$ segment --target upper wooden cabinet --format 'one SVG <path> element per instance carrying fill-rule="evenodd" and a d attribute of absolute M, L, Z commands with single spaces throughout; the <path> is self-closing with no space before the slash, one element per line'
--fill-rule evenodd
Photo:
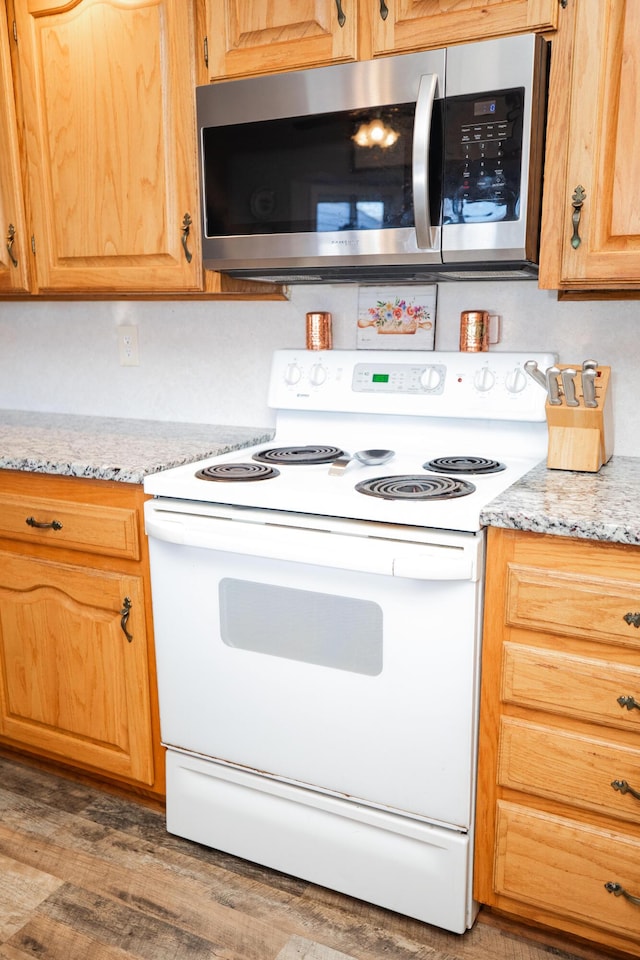
<path fill-rule="evenodd" d="M 267 4 L 249 3 L 244 0 L 207 0 L 207 30 L 208 66 L 210 78 L 215 79 L 253 74 L 272 73 L 326 63 L 356 59 L 358 30 L 353 2 L 346 0 L 341 4 L 331 0 L 275 0 Z"/>
<path fill-rule="evenodd" d="M 153 292 L 201 290 L 203 283 L 196 178 L 194 99 L 195 76 L 193 2 L 173 0 L 14 0 L 30 219 L 34 240 L 37 289 L 48 292 L 147 291 Z"/>
<path fill-rule="evenodd" d="M 556 29 L 559 13 L 559 0 L 495 0 L 491 2 L 479 2 L 475 0 L 464 0 L 453 4 L 447 0 L 388 0 L 389 14 L 384 18 L 376 15 L 372 18 L 373 42 L 373 55 L 423 49 L 532 31 L 538 32 Z M 379 0 L 361 0 L 361 5 L 369 3 L 380 7 Z"/>
<path fill-rule="evenodd" d="M 2 145 L 0 152 L 0 234 L 2 242 L 0 248 L 0 293 L 29 291 L 29 276 L 28 235 L 24 210 L 16 116 L 5 3 L 0 1 L 0 84 L 3 94 L 0 100 L 0 141 Z"/>
<path fill-rule="evenodd" d="M 341 0 L 273 0 L 268 4 L 254 4 L 241 0 L 207 0 L 209 76 L 211 80 L 296 69 L 399 52 L 410 51 L 528 31 L 556 29 L 559 0 L 495 0 L 489 3 L 476 0 L 459 0 L 454 4 L 439 0 Z"/>
<path fill-rule="evenodd" d="M 640 4 L 633 0 L 570 0 L 567 23 L 561 29 L 552 61 L 551 90 L 541 249 L 540 286 L 554 289 L 640 289 L 640 102 L 638 76 L 640 69 Z"/>

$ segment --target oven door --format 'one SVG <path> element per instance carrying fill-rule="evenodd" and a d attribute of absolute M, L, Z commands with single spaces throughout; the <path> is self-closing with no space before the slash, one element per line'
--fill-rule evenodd
<path fill-rule="evenodd" d="M 432 533 L 416 528 L 408 541 L 407 528 L 345 521 L 325 521 L 268 513 L 269 523 L 261 522 L 263 510 L 217 516 L 205 503 L 175 506 L 157 499 L 145 505 L 149 538 L 163 744 L 285 781 L 467 831 L 472 821 L 480 619 L 481 536 Z"/>

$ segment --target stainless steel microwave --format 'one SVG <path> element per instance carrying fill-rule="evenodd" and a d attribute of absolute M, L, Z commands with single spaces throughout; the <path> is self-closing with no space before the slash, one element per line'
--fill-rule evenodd
<path fill-rule="evenodd" d="M 213 84 L 197 88 L 204 266 L 233 275 L 282 283 L 419 281 L 536 276 L 538 249 L 546 100 L 547 42 L 530 34 L 430 51 Z"/>

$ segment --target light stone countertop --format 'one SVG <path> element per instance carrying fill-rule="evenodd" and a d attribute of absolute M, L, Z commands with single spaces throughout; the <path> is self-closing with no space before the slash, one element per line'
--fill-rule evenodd
<path fill-rule="evenodd" d="M 0 410 L 0 469 L 140 483 L 148 474 L 270 440 L 274 434 L 271 428 L 198 424 L 6 410 Z M 596 473 L 549 470 L 544 463 L 537 466 L 484 508 L 481 513 L 482 525 L 594 540 L 640 545 L 640 458 L 614 457 Z"/>
<path fill-rule="evenodd" d="M 188 462 L 192 462 L 269 440 L 274 433 L 270 428 L 197 424 L 6 410 L 0 410 L 0 469 L 5 469 L 135 483 L 142 483 L 146 475 Z"/>
<path fill-rule="evenodd" d="M 640 458 L 628 457 L 614 457 L 596 473 L 551 470 L 541 463 L 484 508 L 481 513 L 481 521 L 484 525 L 600 541 L 640 545 Z"/>

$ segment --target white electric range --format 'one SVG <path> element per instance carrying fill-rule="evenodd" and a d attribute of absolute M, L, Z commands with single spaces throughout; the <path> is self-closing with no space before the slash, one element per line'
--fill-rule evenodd
<path fill-rule="evenodd" d="M 485 538 L 480 523 L 481 508 L 546 456 L 545 391 L 525 373 L 524 362 L 534 359 L 543 371 L 555 361 L 551 354 L 282 350 L 273 355 L 268 401 L 276 410 L 276 433 L 271 442 L 147 477 L 145 515 L 149 539 L 162 739 L 167 748 L 167 827 L 172 832 L 461 933 L 472 924 L 477 910 L 471 892 Z M 362 451 L 391 455 L 384 463 L 364 465 L 352 455 Z"/>

